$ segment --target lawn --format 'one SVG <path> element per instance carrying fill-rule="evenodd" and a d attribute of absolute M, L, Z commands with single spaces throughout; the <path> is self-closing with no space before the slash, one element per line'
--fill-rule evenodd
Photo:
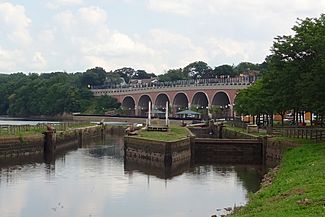
<path fill-rule="evenodd" d="M 287 151 L 278 170 L 275 174 L 272 184 L 261 188 L 261 189 L 258 193 L 250 195 L 250 202 L 235 214 L 231 215 L 237 217 L 246 217 L 250 216 L 259 217 L 282 216 L 325 216 L 325 142 L 315 144 L 311 142 L 304 142 L 305 144 L 301 146 Z"/>
<path fill-rule="evenodd" d="M 151 140 L 168 141 L 173 141 L 186 138 L 189 134 L 188 130 L 184 127 L 176 126 L 171 126 L 167 132 L 151 131 L 141 130 L 138 135 L 137 137 L 143 138 Z"/>

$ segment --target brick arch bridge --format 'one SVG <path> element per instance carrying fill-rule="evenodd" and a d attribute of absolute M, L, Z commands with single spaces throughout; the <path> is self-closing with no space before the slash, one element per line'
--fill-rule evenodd
<path fill-rule="evenodd" d="M 168 100 L 173 117 L 177 111 L 180 111 L 185 109 L 194 108 L 204 110 L 209 112 L 208 108 L 217 107 L 225 111 L 225 115 L 229 116 L 233 114 L 233 107 L 236 95 L 239 90 L 247 88 L 251 83 L 205 83 L 203 84 L 180 85 L 164 86 L 143 86 L 120 88 L 112 88 L 92 89 L 92 91 L 95 96 L 108 95 L 115 97 L 122 104 L 122 108 L 126 113 L 128 115 L 145 116 L 148 110 L 148 102 L 151 101 L 153 105 L 153 108 L 163 111 L 166 109 L 166 102 Z"/>

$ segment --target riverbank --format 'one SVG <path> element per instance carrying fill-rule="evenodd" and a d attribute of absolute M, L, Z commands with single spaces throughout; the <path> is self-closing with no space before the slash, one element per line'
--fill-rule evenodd
<path fill-rule="evenodd" d="M 280 164 L 276 168 L 271 170 L 265 177 L 260 190 L 257 193 L 249 195 L 249 203 L 245 206 L 237 210 L 230 216 L 239 217 L 258 216 L 258 217 L 281 216 L 321 216 L 325 215 L 325 142 L 319 143 L 314 143 L 311 141 L 299 139 L 295 139 L 280 137 L 282 138 L 273 138 L 273 141 L 295 144 L 299 147 L 291 148 L 284 153 Z"/>
<path fill-rule="evenodd" d="M 0 163 L 7 161 L 15 160 L 20 158 L 31 157 L 38 155 L 48 157 L 65 150 L 71 149 L 75 149 L 79 147 L 82 147 L 84 143 L 90 143 L 93 141 L 104 140 L 105 136 L 115 132 L 123 135 L 125 129 L 124 127 L 87 124 L 74 124 L 60 130 L 55 130 L 51 129 L 45 130 L 41 133 L 41 132 L 29 134 L 25 133 L 24 135 L 12 135 L 0 136 Z"/>

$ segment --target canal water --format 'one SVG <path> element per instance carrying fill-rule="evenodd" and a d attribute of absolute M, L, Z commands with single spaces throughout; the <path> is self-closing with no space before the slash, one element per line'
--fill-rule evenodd
<path fill-rule="evenodd" d="M 0 216 L 9 217 L 36 217 L 40 216 L 55 217 L 129 217 L 209 217 L 214 214 L 220 214 L 225 211 L 218 209 L 222 208 L 243 205 L 247 202 L 247 194 L 258 190 L 262 175 L 260 168 L 251 166 L 219 165 L 199 165 L 189 162 L 177 168 L 160 168 L 153 165 L 145 165 L 139 162 L 125 162 L 123 155 L 123 137 L 110 137 L 107 141 L 90 145 L 58 155 L 55 159 L 49 160 L 36 159 L 29 162 L 13 162 L 7 165 L 0 164 Z"/>

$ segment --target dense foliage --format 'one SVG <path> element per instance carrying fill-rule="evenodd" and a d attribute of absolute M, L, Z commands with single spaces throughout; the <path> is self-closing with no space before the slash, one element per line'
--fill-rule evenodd
<path fill-rule="evenodd" d="M 167 72 L 163 74 L 158 76 L 159 80 L 163 82 L 170 81 L 180 80 L 199 79 L 206 79 L 215 78 L 223 76 L 227 76 L 234 77 L 239 75 L 244 72 L 253 70 L 258 71 L 263 73 L 266 67 L 266 63 L 259 64 L 255 64 L 248 62 L 242 62 L 236 66 L 226 65 L 228 64 L 218 66 L 214 68 L 211 67 L 206 63 L 202 61 L 198 61 L 191 63 L 183 68 L 175 69 L 171 69 L 167 71 Z"/>
<path fill-rule="evenodd" d="M 99 73 L 92 73 L 91 70 L 88 70 L 84 73 L 69 74 L 64 72 L 59 72 L 47 74 L 31 74 L 27 75 L 22 73 L 8 75 L 0 74 L 0 115 L 23 116 L 33 116 L 46 115 L 51 116 L 66 113 L 80 112 L 91 113 L 102 113 L 111 108 L 118 108 L 119 106 L 116 99 L 107 96 L 103 97 L 95 98 L 88 88 L 88 84 L 95 84 L 97 81 L 98 85 L 106 79 Z"/>
<path fill-rule="evenodd" d="M 319 18 L 298 20 L 296 25 L 292 28 L 294 35 L 276 37 L 271 51 L 271 55 L 266 58 L 267 69 L 261 80 L 249 88 L 240 92 L 236 98 L 235 107 L 238 113 L 245 114 L 259 115 L 264 114 L 273 114 L 277 113 L 283 116 L 286 111 L 293 111 L 297 123 L 299 114 L 306 112 L 312 112 L 322 118 L 325 114 L 325 93 L 324 89 L 325 81 L 325 15 L 321 15 Z"/>

